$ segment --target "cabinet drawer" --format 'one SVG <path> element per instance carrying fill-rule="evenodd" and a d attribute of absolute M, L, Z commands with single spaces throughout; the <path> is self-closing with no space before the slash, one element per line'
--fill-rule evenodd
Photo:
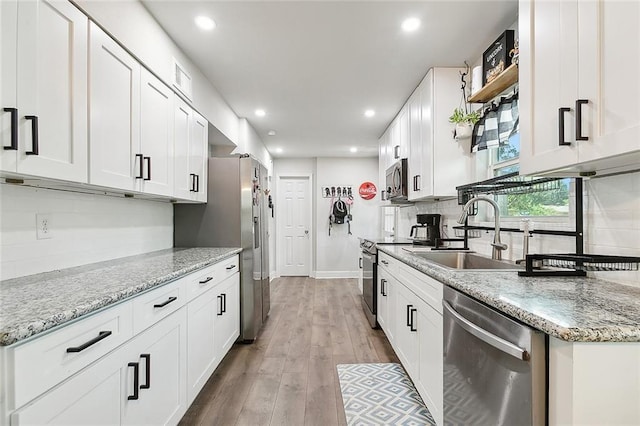
<path fill-rule="evenodd" d="M 221 282 L 230 276 L 239 271 L 239 256 L 235 255 L 220 262 L 195 272 L 187 277 L 186 291 L 187 295 L 187 300 L 190 301 L 202 294 L 215 285 Z"/>
<path fill-rule="evenodd" d="M 13 387 L 15 398 L 13 407 L 18 408 L 32 399 L 106 354 L 129 339 L 133 336 L 132 303 L 129 301 L 90 316 L 26 343 L 8 349 L 9 370 L 14 376 L 7 382 Z"/>
<path fill-rule="evenodd" d="M 137 334 L 146 329 L 168 315 L 176 311 L 186 303 L 185 290 L 188 278 L 182 278 L 168 284 L 152 290 L 133 299 L 134 309 L 134 333 Z"/>
<path fill-rule="evenodd" d="M 397 278 L 409 289 L 425 302 L 442 315 L 443 284 L 421 272 L 403 263 L 397 264 Z"/>

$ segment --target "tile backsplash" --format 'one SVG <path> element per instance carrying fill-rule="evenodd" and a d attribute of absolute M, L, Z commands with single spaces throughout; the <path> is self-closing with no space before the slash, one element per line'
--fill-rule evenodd
<path fill-rule="evenodd" d="M 640 257 L 640 172 L 586 180 L 584 180 L 584 210 L 585 252 L 593 254 L 622 255 Z M 454 237 L 453 226 L 458 225 L 456 221 L 462 211 L 456 200 L 446 201 L 417 203 L 413 206 L 400 208 L 398 222 L 398 235 L 406 237 L 417 213 L 438 213 L 443 215 L 444 232 L 450 237 Z M 575 252 L 575 239 L 568 237 L 551 236 L 535 234 L 529 241 L 529 253 L 564 253 Z M 522 256 L 522 233 L 501 233 L 502 241 L 510 247 L 502 254 L 505 259 L 516 260 Z M 600 272 L 593 274 L 601 279 L 640 286 L 640 271 L 632 272 Z M 493 231 L 481 233 L 480 238 L 469 239 L 470 248 L 480 253 L 490 255 Z M 534 221 L 534 227 L 540 229 L 560 229 L 573 230 L 573 219 L 568 223 L 538 222 Z M 519 220 L 501 220 L 504 227 L 519 227 Z M 485 224 L 493 226 L 493 222 Z"/>
<path fill-rule="evenodd" d="M 6 279 L 159 250 L 173 247 L 173 208 L 171 203 L 79 193 L 5 184 L 1 184 L 0 189 L 0 279 Z M 36 226 L 36 215 L 48 215 L 51 239 L 37 239 Z"/>

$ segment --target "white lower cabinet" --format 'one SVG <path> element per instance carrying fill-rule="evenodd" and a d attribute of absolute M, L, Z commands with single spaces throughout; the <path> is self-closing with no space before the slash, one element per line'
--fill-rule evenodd
<path fill-rule="evenodd" d="M 240 317 L 238 255 L 160 287 L 33 340 L 0 349 L 0 361 L 6 360 L 7 372 L 0 378 L 3 397 L 7 402 L 7 413 L 1 413 L 0 424 L 23 425 L 43 424 L 66 425 L 168 425 L 176 425 L 239 335 Z M 147 315 L 150 310 L 160 312 L 153 316 Z M 32 364 L 34 373 L 29 373 L 28 364 Z M 33 390 L 26 390 L 25 379 Z M 192 288 L 189 298 L 184 295 Z M 67 348 L 80 349 L 71 352 Z M 38 377 L 46 379 L 40 383 Z"/>
<path fill-rule="evenodd" d="M 443 425 L 443 345 L 442 284 L 435 280 L 384 253 L 378 252 L 378 321 L 395 351 L 403 366 L 415 385 L 418 392 L 438 425 Z"/>

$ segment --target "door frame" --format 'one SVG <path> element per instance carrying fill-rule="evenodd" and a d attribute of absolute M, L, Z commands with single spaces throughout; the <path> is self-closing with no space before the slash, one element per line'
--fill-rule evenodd
<path fill-rule="evenodd" d="M 277 212 L 278 195 L 280 195 L 281 183 L 283 179 L 308 179 L 309 187 L 308 213 L 309 227 L 308 250 L 309 255 L 308 276 L 313 278 L 315 274 L 313 263 L 315 253 L 314 248 L 314 234 L 313 219 L 314 215 L 313 206 L 313 198 L 314 194 L 313 187 L 313 175 L 309 173 L 285 173 L 276 175 L 276 201 L 275 228 L 276 238 L 275 245 L 276 267 L 276 276 L 280 278 L 282 271 L 282 257 L 279 251 L 282 245 L 281 236 L 281 229 L 282 221 L 281 217 Z"/>

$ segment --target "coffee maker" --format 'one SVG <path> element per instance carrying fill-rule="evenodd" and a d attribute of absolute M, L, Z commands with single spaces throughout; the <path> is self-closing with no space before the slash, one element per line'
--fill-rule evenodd
<path fill-rule="evenodd" d="M 410 236 L 413 240 L 414 244 L 419 245 L 436 246 L 437 240 L 441 238 L 440 229 L 440 224 L 441 214 L 417 214 L 417 225 L 411 226 Z"/>

